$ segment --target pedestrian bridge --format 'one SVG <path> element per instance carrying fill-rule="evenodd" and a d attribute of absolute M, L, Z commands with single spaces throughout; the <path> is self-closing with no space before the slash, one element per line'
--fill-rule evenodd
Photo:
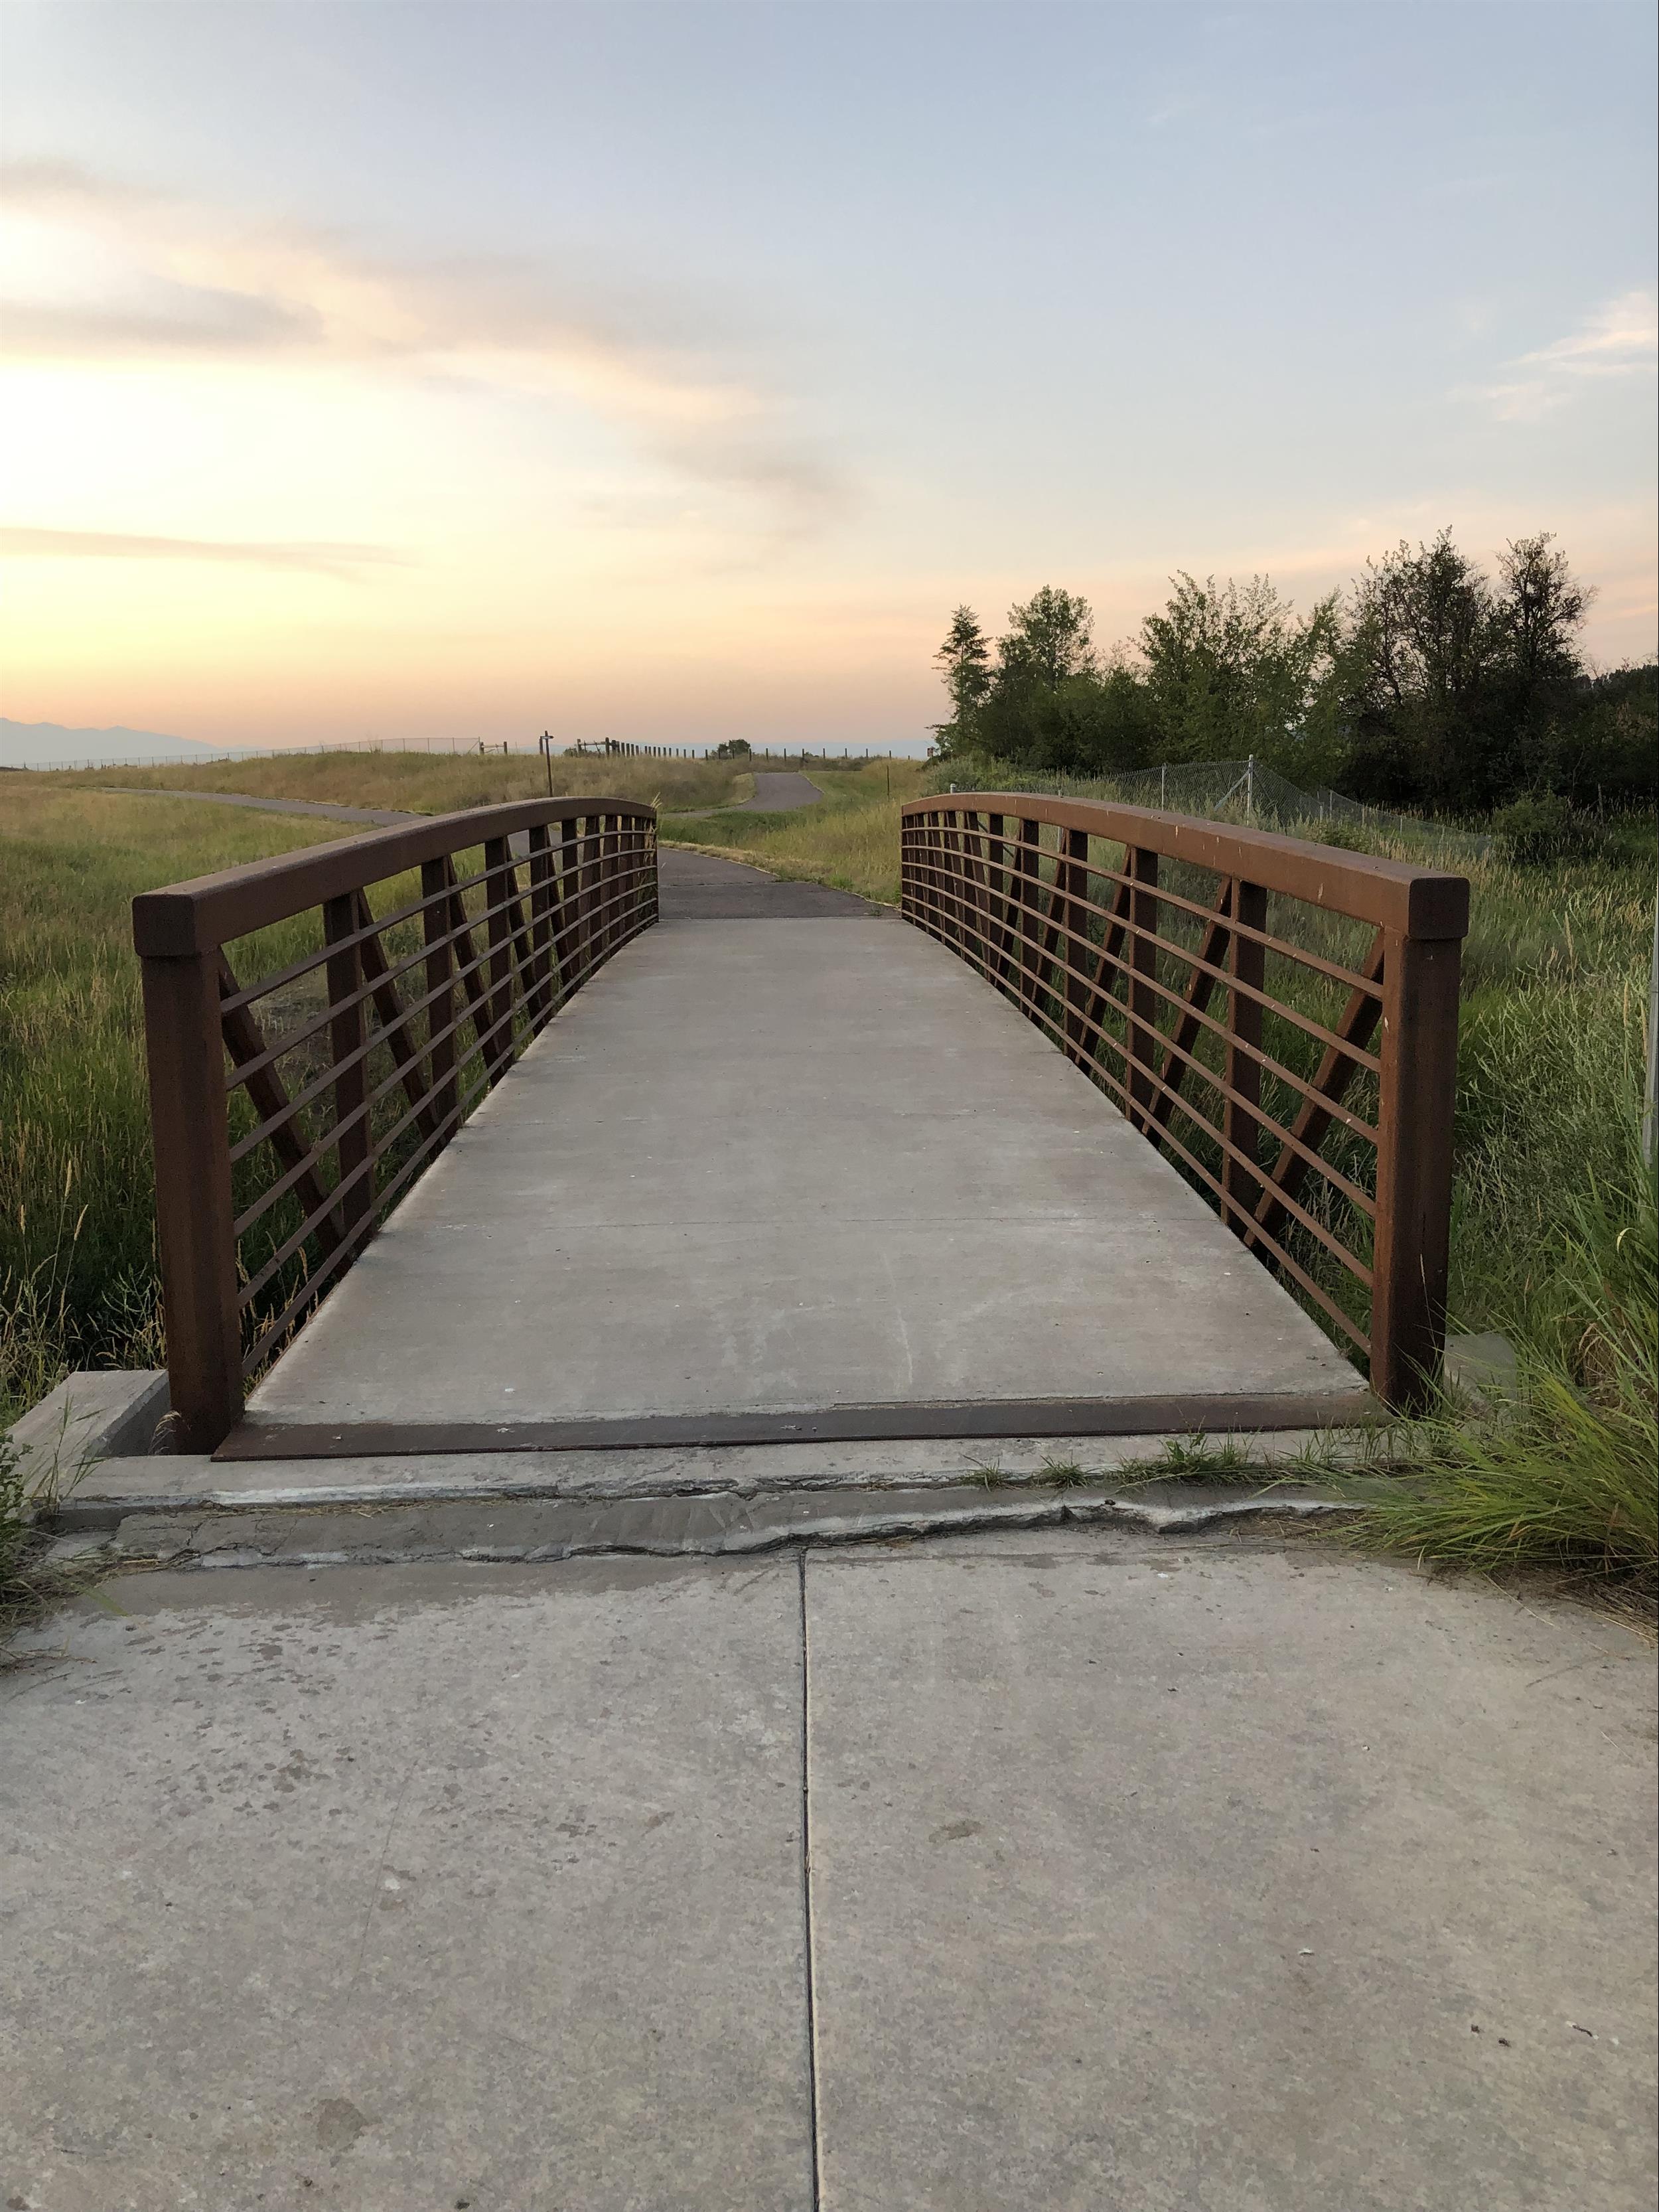
<path fill-rule="evenodd" d="M 171 1387 L 181 1448 L 239 1462 L 488 1455 L 502 1474 L 556 1455 L 602 1453 L 660 1470 L 687 1452 L 759 1453 L 772 1482 L 949 1441 L 957 1460 L 994 1464 L 1011 1439 L 1075 1456 L 1107 1437 L 1322 1430 L 1410 1400 L 1436 1365 L 1444 1300 L 1458 957 L 1468 899 L 1462 879 L 1250 830 L 1137 809 L 1015 794 L 950 793 L 903 809 L 901 911 L 689 852 L 659 850 L 653 809 L 606 799 L 503 805 L 380 830 L 138 898 Z"/>

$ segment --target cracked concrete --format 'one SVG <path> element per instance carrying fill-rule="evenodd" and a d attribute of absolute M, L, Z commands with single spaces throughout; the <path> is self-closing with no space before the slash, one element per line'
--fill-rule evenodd
<path fill-rule="evenodd" d="M 89 1469 L 56 1502 L 56 1518 L 64 1526 L 112 1526 L 129 1513 L 550 1498 L 596 1500 L 727 1494 L 751 1498 L 782 1492 L 948 1489 L 990 1478 L 1009 1486 L 1043 1483 L 1055 1467 L 1072 1467 L 1106 1484 L 1134 1474 L 1138 1488 L 1170 1447 L 1188 1445 L 1189 1438 L 1152 1435 L 1116 1438 L 1068 1437 L 878 1441 L 874 1443 L 652 1448 L 597 1451 L 461 1453 L 222 1462 L 204 1454 L 109 1459 Z M 1362 1463 L 1368 1446 L 1364 1432 L 1263 1431 L 1232 1440 L 1235 1454 L 1280 1471 L 1302 1451 L 1316 1449 L 1321 1464 Z"/>

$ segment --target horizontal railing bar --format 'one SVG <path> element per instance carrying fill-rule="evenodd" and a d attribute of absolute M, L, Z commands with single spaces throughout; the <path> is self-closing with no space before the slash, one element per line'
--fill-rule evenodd
<path fill-rule="evenodd" d="M 929 798 L 903 803 L 901 818 L 906 823 L 933 815 L 991 812 L 1075 830 L 1199 866 L 1416 938 L 1462 938 L 1468 928 L 1468 880 L 1447 873 L 1254 830 L 1239 829 L 1190 817 L 1111 802 L 1052 799 L 1042 794 L 979 793 L 951 793 L 945 806 Z"/>
<path fill-rule="evenodd" d="M 1276 997 L 1237 978 L 1229 970 L 1203 958 L 1201 954 L 1138 926 L 1129 917 L 1115 914 L 1075 892 L 1045 884 L 1052 900 L 1080 906 L 1135 942 L 1152 945 L 1284 1018 L 1326 1045 L 1339 1048 L 1358 1066 L 1381 1076 L 1381 1060 Z M 1066 939 L 1096 957 L 1103 950 L 1097 942 L 1054 916 L 1051 908 L 1024 907 L 1022 910 L 1037 915 L 1047 930 Z M 1211 1029 L 1231 1036 L 1233 1033 L 1224 1024 L 1188 1006 L 1184 999 L 1179 1002 Z M 1357 987 L 1381 1001 L 1382 985 L 1360 979 Z M 1156 898 L 1156 887 L 1138 884 L 1127 878 L 1114 879 Z M 1137 969 L 1137 975 L 1168 996 L 1168 991 L 1150 975 Z M 1217 921 L 1213 909 L 1195 909 L 1211 924 Z M 953 875 L 951 882 L 972 881 Z M 1054 950 L 1047 949 L 1044 957 L 1054 958 Z M 1244 1042 L 1243 1049 L 1255 1050 Z"/>
<path fill-rule="evenodd" d="M 1250 1214 L 1229 1194 L 1217 1177 L 1162 1125 L 1158 1131 L 1158 1142 L 1167 1137 L 1172 1146 L 1218 1197 L 1224 1219 L 1236 1220 L 1241 1231 L 1250 1224 L 1255 1242 L 1267 1245 L 1273 1255 L 1296 1272 L 1295 1264 L 1270 1234 L 1265 1234 Z M 1127 1085 L 1097 1060 L 1091 1060 L 1083 1070 L 1109 1090 L 1127 1115 L 1140 1122 L 1146 1119 L 1144 1109 L 1133 1098 Z M 1256 1182 L 1267 1182 L 1269 1171 L 1237 1152 L 1213 1125 L 1194 1113 L 1187 1102 L 1176 1095 L 1173 1103 L 1177 1109 L 1210 1136 L 1224 1152 L 1240 1160 Z M 1056 1042 L 1069 1050 L 1068 1042 L 1059 1024 L 1023 993 L 1015 995 L 1037 1026 L 1046 1030 Z M 1365 1286 L 1370 1286 L 1370 1273 L 1343 1248 L 1333 1243 L 1335 1255 Z M 1106 1041 L 1128 1071 L 1127 1050 L 1115 1040 Z M 950 941 L 924 921 L 920 926 L 944 943 Z M 1329 1243 L 1329 1236 L 1304 1215 L 1304 1219 Z M 1323 1303 L 1329 1303 L 1316 1284 L 1308 1285 Z M 1333 1308 L 1352 1335 L 1353 1325 Z M 1136 1073 L 1152 1073 L 1135 1063 Z M 1152 1077 L 1159 1090 L 1168 1089 Z"/>
<path fill-rule="evenodd" d="M 386 1029 L 379 1026 L 367 1036 L 362 1044 L 328 1065 L 306 1088 L 291 1098 L 283 1112 L 261 1123 L 231 1148 L 232 1164 L 239 1162 L 330 1086 L 337 1076 L 365 1059 L 386 1038 Z M 347 997 L 331 1005 L 319 1026 L 370 1000 L 379 983 L 365 983 Z M 490 963 L 498 947 L 488 947 L 470 962 L 459 964 L 452 971 L 450 983 L 461 982 Z M 403 1012 L 399 1023 L 409 1020 L 441 993 L 441 986 L 426 994 L 422 1000 Z M 453 944 L 462 930 L 477 927 L 477 918 L 472 918 L 428 949 L 435 951 Z M 571 989 L 599 963 L 592 961 L 571 983 Z M 505 1017 L 498 1017 L 487 1033 L 492 1038 L 501 1027 Z M 228 1089 L 236 1087 L 240 1072 L 234 1070 L 226 1078 Z M 453 1024 L 433 1042 L 443 1042 L 459 1024 Z M 618 901 L 613 898 L 594 912 L 605 911 Z M 515 976 L 525 971 L 522 963 L 515 963 L 512 974 Z M 496 984 L 484 994 L 487 999 L 501 988 Z M 470 1009 L 458 1018 L 462 1023 L 471 1018 Z M 495 911 L 505 911 L 505 902 Z"/>
<path fill-rule="evenodd" d="M 1243 1097 L 1165 1033 L 1158 1031 L 1158 1042 L 1176 1053 L 1225 1100 L 1245 1107 L 1267 1133 L 1286 1146 L 1328 1181 L 1342 1197 L 1370 1218 L 1376 1216 L 1375 1201 L 1319 1153 L 1304 1144 L 1259 1100 Z M 1066 1015 L 1101 1047 L 1115 1054 L 1127 1066 L 1131 1057 L 1126 1042 L 1112 1036 L 1100 1022 L 1069 1001 L 1055 984 L 1039 981 L 1037 988 L 1064 1002 Z M 1006 990 L 1009 979 L 991 972 L 989 965 L 975 959 L 972 963 L 1000 990 Z M 1240 1162 L 1260 1181 L 1267 1182 L 1267 1170 L 1240 1155 Z M 1127 1026 L 1133 1022 L 1122 1000 L 1105 994 Z M 1071 1057 L 1077 1058 L 1076 1040 L 1069 1031 L 1060 1039 Z M 1097 987 L 1070 969 L 1062 971 L 1067 979 L 1080 981 L 1093 992 Z M 1039 1012 L 1030 995 L 1022 991 L 1011 994 L 1022 1004 Z M 1024 963 L 1010 963 L 1023 979 L 1033 972 Z M 928 931 L 955 948 L 955 940 L 943 931 Z M 977 932 L 969 932 L 977 944 L 986 942 Z M 1137 1060 L 1136 1072 L 1152 1072 Z M 1209 1130 L 1217 1127 L 1197 1116 Z M 1040 1014 L 1046 1025 L 1058 1028 Z"/>
<path fill-rule="evenodd" d="M 1153 884 L 1047 848 L 1038 848 L 1041 856 L 1164 904 L 1172 906 L 1206 925 L 1213 917 L 1213 908 Z M 1351 989 L 1361 989 L 1380 997 L 1380 989 L 1359 972 L 1300 947 L 1269 932 L 1245 923 L 1234 924 L 1236 934 L 1322 974 Z M 1016 876 L 1024 883 L 1037 882 L 1042 889 L 1054 892 L 1056 884 L 1045 877 L 1032 878 L 1008 860 L 992 860 L 987 853 L 976 864 Z M 954 881 L 966 880 L 959 870 L 939 867 L 939 858 L 952 859 L 951 849 L 917 843 L 912 849 L 933 856 L 924 865 L 932 875 L 944 874 Z M 953 829 L 951 834 L 974 835 L 988 842 L 999 842 L 1008 853 L 1030 852 L 1030 846 L 993 833 L 971 830 L 959 833 Z M 1085 893 L 1060 890 L 1059 896 L 1077 898 L 1096 914 L 1107 911 Z M 1173 941 L 1159 938 L 1158 942 L 1177 951 Z M 1337 919 L 1357 921 L 1360 918 L 1338 914 Z M 993 890 L 993 897 L 1009 896 Z"/>
<path fill-rule="evenodd" d="M 1153 1066 L 1135 1060 L 1134 1073 L 1145 1076 L 1156 1090 L 1265 1189 L 1273 1188 L 1276 1202 L 1292 1213 L 1369 1289 L 1371 1275 L 1325 1227 L 1271 1182 L 1271 1170 L 1232 1144 L 1221 1127 L 1194 1110 L 1192 1103 Z M 1171 1039 L 1161 1036 L 1159 1041 L 1198 1073 L 1226 1100 L 1246 1107 L 1265 1132 L 1289 1145 L 1364 1215 L 1375 1220 L 1375 1203 L 1319 1155 L 1301 1144 L 1260 1102 L 1243 1097 Z M 1099 1044 L 1116 1054 L 1128 1073 L 1132 1058 L 1126 1042 L 1117 1040 L 1068 1004 L 1065 1010 L 1077 1018 Z M 1015 994 L 1039 1024 L 1050 1030 L 1074 1059 L 1076 1042 L 1023 989 Z M 1253 1235 L 1261 1233 L 1255 1218 L 1229 1196 L 1227 1211 L 1249 1224 Z M 1127 1087 L 1116 1085 L 1137 1121 L 1146 1118 L 1138 1103 L 1130 1101 Z M 1021 968 L 1021 981 L 1030 978 L 1052 996 L 1064 998 Z M 1146 1132 L 1154 1145 L 1167 1133 L 1167 1125 L 1160 1125 L 1157 1133 Z"/>
<path fill-rule="evenodd" d="M 1133 983 L 1145 984 L 1182 1014 L 1189 1014 L 1317 1105 L 1363 1139 L 1375 1145 L 1377 1133 L 1374 1127 L 1346 1108 L 1335 1103 L 1268 1053 L 1193 1006 L 1182 995 L 1160 982 L 1154 975 L 1127 965 L 1121 956 L 1114 955 L 1105 947 L 1065 930 L 1073 941 L 1085 946 L 1097 967 L 1097 977 L 1092 981 L 1067 963 L 1061 972 L 1077 977 L 1095 991 L 1104 988 L 1099 974 L 1109 962 L 1118 975 Z M 981 932 L 970 928 L 965 933 L 994 951 L 995 958 L 1024 972 L 1032 964 L 1022 958 L 1021 947 L 1036 945 L 1036 937 L 1022 933 L 1016 920 L 994 925 L 1009 930 L 1014 939 L 1012 945 L 991 948 Z M 1113 1005 L 1138 1027 L 1149 1030 L 1161 1044 L 1170 1042 L 1166 1034 L 1130 1015 L 1124 1002 L 1106 992 Z M 1126 916 L 1106 916 L 1112 928 L 1146 943 L 1148 933 L 1139 931 Z M 1335 1048 L 1361 1065 L 1375 1065 L 1369 1055 L 1333 1039 Z M 1047 927 L 1048 919 L 1034 908 L 1022 908 L 1018 901 L 1009 900 L 1016 915 L 1024 911 Z M 983 906 L 965 901 L 975 913 L 984 913 Z M 1038 959 L 1052 963 L 1052 956 L 1039 952 Z M 958 918 L 952 913 L 951 926 L 957 926 Z M 1376 986 L 1367 986 L 1367 989 L 1376 994 Z M 943 912 L 934 898 L 935 911 Z"/>
<path fill-rule="evenodd" d="M 260 1196 L 259 1202 L 233 1225 L 238 1239 L 289 1188 L 303 1168 L 313 1166 L 336 1146 L 337 1140 L 404 1080 L 404 1068 L 398 1066 L 349 1115 L 325 1132 L 300 1164 Z M 385 1042 L 388 1031 L 384 1027 L 376 1029 L 362 1046 L 329 1067 L 306 1092 L 289 1101 L 286 1109 L 260 1126 L 233 1148 L 233 1162 L 240 1159 L 293 1120 L 320 1088 L 330 1088 L 334 1074 L 371 1054 L 375 1045 Z M 475 1041 L 455 1061 L 457 1073 L 478 1056 L 507 1024 L 524 1013 L 533 987 L 526 987 L 522 980 L 535 967 L 535 953 L 526 961 L 515 956 L 507 981 L 521 986 L 514 1004 L 482 1031 L 475 1031 Z M 447 1041 L 475 1019 L 470 1005 L 440 1031 L 413 1049 L 416 1063 L 428 1059 L 433 1048 Z M 590 962 L 561 989 L 550 1012 L 534 1021 L 528 1035 L 534 1037 L 601 962 Z M 394 1127 L 377 1139 L 370 1158 L 378 1159 L 412 1116 L 424 1110 L 431 1097 L 430 1091 Z M 404 1011 L 399 1027 L 451 985 L 446 983 Z M 465 969 L 453 969 L 451 981 L 486 964 L 492 956 L 488 951 Z M 308 1219 L 313 1224 L 333 1209 L 337 1184 L 325 1208 L 315 1209 Z M 368 994 L 360 993 L 343 1005 L 356 1004 Z"/>
<path fill-rule="evenodd" d="M 134 946 L 143 957 L 182 957 L 209 950 L 424 863 L 530 829 L 586 818 L 655 823 L 654 809 L 639 803 L 609 798 L 599 799 L 541 799 L 465 811 L 381 830 L 205 876 L 185 884 L 138 895 L 133 903 Z"/>
<path fill-rule="evenodd" d="M 389 1131 L 384 1133 L 368 1158 L 330 1190 L 328 1206 L 313 1212 L 240 1296 L 239 1305 L 244 1311 L 258 1292 L 313 1233 L 318 1220 L 381 1158 L 404 1130 L 417 1119 L 421 1109 L 411 1105 Z M 343 1254 L 358 1249 L 376 1220 L 384 1214 L 400 1189 L 437 1145 L 460 1126 L 468 1108 L 491 1086 L 488 1077 L 473 1086 L 405 1162 L 384 1190 L 376 1194 L 371 1212 L 340 1249 Z M 264 1356 L 260 1347 L 281 1330 L 297 1307 L 332 1273 L 342 1255 L 330 1255 L 330 1263 L 309 1273 L 306 1287 L 260 1337 L 242 1365 L 245 1377 Z M 331 1149 L 332 1139 L 374 1103 L 371 1098 L 323 1140 L 322 1150 Z M 481 1038 L 457 1061 L 457 1073 L 482 1054 Z M 395 1087 L 400 1077 L 396 1073 L 382 1085 L 377 1097 Z M 517 963 L 514 973 L 521 975 L 527 963 Z M 621 943 L 639 933 L 636 927 Z"/>
<path fill-rule="evenodd" d="M 224 1002 L 224 1011 L 233 1013 L 322 966 L 335 955 L 357 947 L 367 940 L 497 877 L 500 869 L 485 869 L 360 928 L 307 955 L 284 969 L 242 989 Z M 510 898 L 469 915 L 465 927 L 478 927 L 512 904 Z M 442 942 L 453 940 L 454 930 L 448 939 L 423 948 L 403 965 L 412 964 Z M 572 884 L 576 872 L 574 864 L 557 881 Z M 527 865 L 527 859 L 520 858 L 509 864 L 514 871 Z M 554 848 L 555 854 L 572 848 Z"/>
<path fill-rule="evenodd" d="M 334 1212 L 336 1206 L 366 1176 L 372 1175 L 374 1156 L 371 1153 L 334 1184 L 325 1206 L 313 1211 L 267 1260 L 257 1275 L 248 1280 L 239 1291 L 239 1309 L 245 1311 L 267 1284 L 313 1234 L 320 1219 Z M 349 1249 L 356 1249 L 364 1239 L 368 1214 L 349 1223 L 341 1242 Z"/>
<path fill-rule="evenodd" d="M 1222 1182 L 1164 1126 L 1158 1131 L 1216 1196 L 1224 1218 L 1242 1231 L 1249 1224 L 1253 1235 L 1252 1251 L 1265 1248 L 1271 1264 L 1284 1266 L 1358 1346 L 1364 1348 L 1363 1334 L 1318 1284 L 1310 1279 L 1271 1234 L 1255 1223 L 1251 1215 L 1227 1192 Z M 1176 1096 L 1175 1106 L 1212 1137 L 1224 1152 L 1241 1160 L 1256 1182 L 1267 1184 L 1269 1170 L 1241 1157 L 1212 1125 L 1194 1115 L 1185 1101 Z M 1085 1071 L 1108 1089 L 1127 1113 L 1144 1119 L 1126 1085 L 1097 1061 L 1091 1061 Z M 1029 1008 L 1032 1020 L 1065 1049 L 1070 1044 L 1060 1024 L 1021 993 L 1018 1001 Z M 1318 1231 L 1363 1287 L 1372 1287 L 1371 1273 L 1322 1231 Z M 924 921 L 920 926 L 951 950 L 951 940 Z M 1124 1048 L 1109 1041 L 1127 1065 L 1129 1058 Z M 1152 1073 L 1137 1061 L 1136 1073 Z M 1309 1227 L 1316 1225 L 1303 1215 Z M 1300 1207 L 1290 1208 L 1301 1215 Z"/>
<path fill-rule="evenodd" d="M 298 1311 L 315 1302 L 331 1277 L 347 1265 L 358 1249 L 355 1242 L 344 1241 L 315 1268 L 307 1273 L 306 1281 L 274 1320 L 256 1334 L 240 1364 L 244 1381 L 269 1355 L 267 1347 L 285 1332 L 289 1322 Z"/>
<path fill-rule="evenodd" d="M 336 1146 L 337 1139 L 370 1109 L 367 1100 L 339 1124 L 330 1127 L 276 1182 L 262 1189 L 249 1209 L 235 1219 L 232 1225 L 233 1239 L 239 1243 L 289 1192 L 307 1170 L 314 1170 Z M 313 1222 L 333 1209 L 333 1193 L 325 1194 L 327 1204 L 320 1209 L 315 1207 L 308 1218 Z"/>

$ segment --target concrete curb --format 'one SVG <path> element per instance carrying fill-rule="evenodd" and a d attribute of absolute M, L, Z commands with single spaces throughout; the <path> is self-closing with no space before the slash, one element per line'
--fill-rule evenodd
<path fill-rule="evenodd" d="M 1091 1492 L 1107 1490 L 1133 1469 L 1143 1496 L 1164 1448 L 1185 1438 L 1155 1435 L 1119 1437 L 899 1440 L 877 1443 L 752 1445 L 513 1454 L 396 1455 L 337 1461 L 218 1462 L 204 1455 L 109 1460 L 58 1500 L 56 1519 L 62 1528 L 112 1528 L 130 1515 L 220 1513 L 561 1500 L 585 1504 L 722 1496 L 738 1501 L 789 1495 L 1018 1491 L 1053 1494 L 1048 1471 L 1056 1463 L 1078 1465 Z M 1363 1465 L 1371 1432 L 1335 1430 L 1266 1431 L 1226 1440 L 1267 1471 L 1311 1445 L 1333 1463 Z M 1174 1470 L 1158 1480 L 1160 1495 L 1182 1481 Z M 1186 1481 L 1204 1486 L 1201 1471 Z"/>
<path fill-rule="evenodd" d="M 1212 1492 L 1161 1503 L 1103 1491 L 996 1495 L 963 1490 L 893 1495 L 847 1492 L 740 1500 L 728 1495 L 586 1503 L 551 1500 L 451 1503 L 411 1510 L 208 1513 L 196 1519 L 143 1513 L 125 1518 L 105 1547 L 113 1560 L 222 1568 L 289 1565 L 309 1567 L 414 1564 L 450 1559 L 486 1564 L 533 1563 L 602 1556 L 694 1558 L 745 1556 L 802 1546 L 819 1547 L 1110 1523 L 1150 1534 L 1179 1536 L 1242 1522 L 1305 1521 L 1350 1515 L 1361 1508 L 1352 1499 L 1270 1490 L 1231 1494 Z M 79 1557 L 93 1547 L 81 1536 L 68 1539 Z"/>
<path fill-rule="evenodd" d="M 71 1374 L 13 1425 L 8 1439 L 19 1454 L 30 1491 L 50 1510 L 56 1492 L 80 1481 L 95 1464 L 146 1453 L 169 1407 L 168 1377 L 164 1370 L 80 1370 Z"/>

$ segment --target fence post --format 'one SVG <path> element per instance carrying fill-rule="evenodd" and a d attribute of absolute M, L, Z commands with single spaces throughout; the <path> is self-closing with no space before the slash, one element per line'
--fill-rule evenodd
<path fill-rule="evenodd" d="M 182 957 L 143 957 L 142 963 L 156 1203 L 171 1408 L 180 1419 L 180 1446 L 196 1452 L 213 1450 L 241 1417 L 244 1401 L 224 1055 L 220 1016 L 219 954 L 217 949 Z"/>
<path fill-rule="evenodd" d="M 1415 939 L 1391 930 L 1385 941 L 1380 1047 L 1381 1063 L 1370 1341 L 1371 1388 L 1387 1404 L 1406 1411 L 1421 1403 L 1433 1384 L 1443 1346 L 1452 1179 L 1452 1140 L 1456 1070 L 1461 939 Z"/>

